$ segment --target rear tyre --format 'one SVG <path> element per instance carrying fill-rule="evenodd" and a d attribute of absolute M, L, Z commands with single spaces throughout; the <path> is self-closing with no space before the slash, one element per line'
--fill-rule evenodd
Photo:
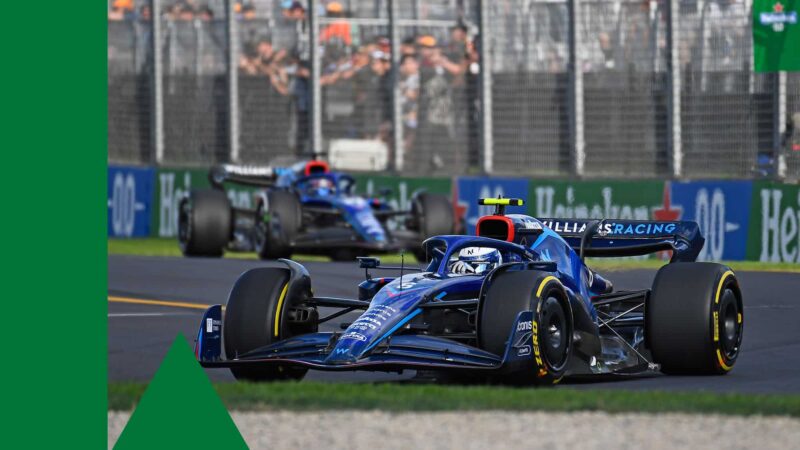
<path fill-rule="evenodd" d="M 289 269 L 271 267 L 251 269 L 239 277 L 230 293 L 225 312 L 223 330 L 223 339 L 226 357 L 232 359 L 253 350 L 296 335 L 314 332 L 318 329 L 316 323 L 303 325 L 292 324 L 288 319 L 288 311 L 293 307 L 301 306 L 310 295 L 310 283 L 300 282 L 291 283 Z M 232 367 L 231 371 L 237 380 L 262 381 L 301 379 L 308 369 L 271 365 L 258 367 Z"/>
<path fill-rule="evenodd" d="M 297 196 L 288 191 L 269 191 L 267 195 L 267 205 L 260 201 L 256 210 L 256 221 L 254 229 L 254 246 L 256 251 L 261 259 L 267 259 L 290 258 L 292 253 L 292 246 L 301 225 L 302 217 L 301 205 Z"/>
<path fill-rule="evenodd" d="M 433 236 L 451 234 L 455 233 L 453 208 L 449 198 L 443 195 L 423 192 L 414 196 L 412 200 L 411 215 L 411 228 L 419 232 L 421 241 Z M 427 256 L 423 248 L 414 249 L 414 253 L 419 262 L 423 262 L 427 260 Z"/>
<path fill-rule="evenodd" d="M 660 269 L 656 275 L 651 293 L 647 300 L 645 318 L 645 337 L 655 362 L 661 364 L 661 371 L 668 374 L 717 375 L 725 374 L 731 370 L 737 359 L 741 345 L 743 330 L 743 302 L 736 275 L 727 267 L 717 263 L 670 263 Z"/>
<path fill-rule="evenodd" d="M 218 190 L 197 190 L 191 192 L 188 197 L 181 200 L 179 204 L 178 225 L 178 236 L 179 246 L 184 256 L 195 256 L 218 257 L 222 256 L 224 249 L 230 240 L 232 213 L 230 203 L 224 191 Z"/>
<path fill-rule="evenodd" d="M 510 338 L 513 334 L 513 326 L 519 313 L 528 310 L 533 312 L 531 328 L 532 365 L 518 368 L 504 376 L 501 381 L 519 384 L 556 384 L 563 377 L 572 353 L 572 342 L 574 326 L 571 310 L 564 288 L 559 281 L 548 272 L 522 270 L 497 274 L 492 280 L 485 294 L 481 297 L 478 313 L 477 329 L 480 348 L 500 356 L 504 354 Z"/>

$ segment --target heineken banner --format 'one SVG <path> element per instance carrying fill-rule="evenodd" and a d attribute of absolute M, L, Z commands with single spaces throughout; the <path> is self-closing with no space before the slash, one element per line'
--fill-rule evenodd
<path fill-rule="evenodd" d="M 753 0 L 753 44 L 754 66 L 756 72 L 793 71 L 800 71 L 800 23 L 798 23 L 798 11 L 800 7 L 800 0 Z"/>
<path fill-rule="evenodd" d="M 509 213 L 526 213 L 536 217 L 631 219 L 644 220 L 688 220 L 697 222 L 707 242 L 697 259 L 712 261 L 758 260 L 766 262 L 800 262 L 800 186 L 766 181 L 734 180 L 703 181 L 619 180 L 585 181 L 544 180 L 486 177 L 420 178 L 360 174 L 355 176 L 358 194 L 386 198 L 396 209 L 408 209 L 414 193 L 421 190 L 450 195 L 457 218 L 466 233 L 474 233 L 476 220 L 482 215 L 492 214 L 493 207 L 479 207 L 476 200 L 481 197 L 519 197 L 525 199 L 526 206 L 508 208 Z M 109 237 L 152 237 L 173 238 L 177 233 L 178 204 L 192 189 L 209 188 L 206 169 L 148 169 L 111 166 L 108 177 Z M 233 206 L 253 208 L 253 189 L 230 184 L 225 188 Z"/>
<path fill-rule="evenodd" d="M 187 195 L 193 189 L 210 187 L 207 169 L 173 169 L 165 168 L 156 170 L 154 206 L 152 217 L 152 234 L 158 237 L 172 237 L 177 236 L 178 210 L 180 200 Z M 252 188 L 225 184 L 226 191 L 233 206 L 247 208 L 252 207 Z"/>
<path fill-rule="evenodd" d="M 154 176 L 155 170 L 148 168 L 133 168 L 109 166 L 108 170 L 107 211 L 109 236 L 118 237 L 144 237 L 150 234 L 150 220 L 152 212 L 152 205 Z"/>
<path fill-rule="evenodd" d="M 410 208 L 410 198 L 415 192 L 424 190 L 429 192 L 449 195 L 451 190 L 451 178 L 420 178 L 374 175 L 353 175 L 356 181 L 356 192 L 367 197 L 385 197 L 394 208 L 404 210 Z"/>
<path fill-rule="evenodd" d="M 742 260 L 745 255 L 749 213 L 749 203 L 741 199 L 750 199 L 752 181 L 691 181 L 681 182 L 659 181 L 619 181 L 607 180 L 575 182 L 553 181 L 548 182 L 530 181 L 528 212 L 539 217 L 656 220 L 663 221 L 684 220 L 697 222 L 707 242 L 698 256 L 698 260 Z"/>
<path fill-rule="evenodd" d="M 666 220 L 685 220 L 697 222 L 706 241 L 698 257 L 701 261 L 741 260 L 745 258 L 747 238 L 751 212 L 747 199 L 751 198 L 751 194 L 753 183 L 749 181 L 688 181 L 686 182 L 665 182 L 665 193 L 669 193 L 669 207 L 673 212 L 671 216 L 663 213 L 664 207 L 658 210 Z"/>
<path fill-rule="evenodd" d="M 491 206 L 479 206 L 477 199 L 502 196 L 506 198 L 518 198 L 527 199 L 529 181 L 525 179 L 513 178 L 473 177 L 459 177 L 454 194 L 457 215 L 463 214 L 465 230 L 468 234 L 474 234 L 475 226 L 479 217 L 493 212 L 495 208 Z M 526 206 L 521 207 L 510 207 L 506 208 L 507 213 L 526 213 Z"/>
<path fill-rule="evenodd" d="M 354 174 L 357 194 L 369 197 L 376 197 L 385 198 L 391 206 L 397 210 L 407 210 L 411 207 L 410 200 L 414 193 L 421 191 L 450 195 L 452 182 L 450 178 L 422 178 L 376 175 Z M 390 219 L 388 225 L 390 229 L 394 229 L 400 225 L 394 219 Z"/>
<path fill-rule="evenodd" d="M 767 262 L 795 262 L 800 263 L 800 186 L 768 182 L 754 182 L 752 190 L 752 200 L 749 206 L 751 218 L 751 223 L 749 229 L 746 259 Z"/>

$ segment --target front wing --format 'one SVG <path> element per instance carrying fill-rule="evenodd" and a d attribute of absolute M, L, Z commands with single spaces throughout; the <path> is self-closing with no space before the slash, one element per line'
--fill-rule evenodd
<path fill-rule="evenodd" d="M 529 370 L 534 371 L 536 366 L 533 357 L 530 328 L 520 324 L 529 323 L 532 319 L 532 311 L 520 312 L 510 332 L 511 336 L 507 345 L 504 355 L 497 355 L 449 339 L 415 334 L 391 336 L 379 344 L 368 355 L 353 361 L 332 363 L 326 362 L 340 334 L 331 332 L 312 333 L 286 339 L 241 355 L 223 355 L 221 343 L 222 313 L 220 305 L 214 305 L 207 310 L 203 317 L 195 346 L 196 357 L 203 367 L 211 368 L 274 365 L 303 367 L 322 371 L 392 371 L 425 369 L 494 372 Z"/>

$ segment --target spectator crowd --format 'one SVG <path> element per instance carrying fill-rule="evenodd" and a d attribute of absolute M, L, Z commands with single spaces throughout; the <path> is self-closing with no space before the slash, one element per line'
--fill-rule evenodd
<path fill-rule="evenodd" d="M 320 56 L 320 85 L 322 89 L 323 131 L 326 138 L 379 139 L 392 149 L 392 98 L 396 82 L 403 129 L 403 145 L 406 156 L 417 152 L 420 167 L 440 167 L 448 162 L 446 156 L 437 154 L 433 149 L 451 146 L 457 142 L 466 145 L 470 122 L 476 114 L 478 54 L 466 22 L 452 20 L 449 29 L 443 26 L 423 30 L 405 26 L 396 69 L 392 61 L 392 49 L 387 26 L 359 25 L 341 1 L 324 1 L 318 33 Z M 310 49 L 306 6 L 299 1 L 277 0 L 269 4 L 279 9 L 259 10 L 257 3 L 241 2 L 234 5 L 240 27 L 240 49 L 238 63 L 240 76 L 264 79 L 263 87 L 288 101 L 294 117 L 292 143 L 297 153 L 309 151 L 311 83 Z M 173 2 L 165 1 L 160 16 L 167 21 L 188 22 L 223 20 L 225 12 L 191 0 Z M 150 1 L 136 7 L 134 0 L 113 0 L 108 17 L 109 21 L 151 21 Z"/>
<path fill-rule="evenodd" d="M 475 106 L 478 65 L 478 55 L 465 23 L 458 22 L 448 30 L 439 30 L 445 39 L 437 39 L 433 33 L 406 33 L 402 41 L 396 70 L 392 62 L 392 48 L 386 27 L 358 25 L 338 1 L 327 2 L 318 33 L 320 53 L 320 85 L 322 90 L 323 132 L 326 138 L 379 139 L 392 149 L 392 129 L 393 91 L 397 82 L 399 107 L 402 117 L 404 154 L 417 154 L 420 167 L 441 166 L 447 163 L 446 155 L 437 155 L 433 148 L 467 140 L 470 105 Z M 296 117 L 296 151 L 307 151 L 310 89 L 310 70 L 308 44 L 301 38 L 291 43 L 276 44 L 277 33 L 264 35 L 255 32 L 252 38 L 245 37 L 239 63 L 240 73 L 264 77 L 270 88 L 281 95 L 291 97 Z M 304 37 L 306 12 L 301 3 L 287 1 L 282 3 L 284 28 L 290 22 L 300 22 L 297 31 Z"/>

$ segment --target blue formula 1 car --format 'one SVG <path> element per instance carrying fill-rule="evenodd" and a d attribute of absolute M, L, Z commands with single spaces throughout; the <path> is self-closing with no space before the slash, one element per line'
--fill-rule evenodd
<path fill-rule="evenodd" d="M 480 204 L 497 206 L 494 214 L 479 218 L 476 236 L 441 235 L 424 241 L 429 260 L 426 269 L 392 278 L 373 277 L 370 272 L 381 268 L 376 258 L 360 258 L 367 277 L 358 287 L 358 299 L 313 296 L 311 278 L 303 266 L 286 259 L 244 273 L 232 287 L 223 319 L 221 304 L 206 310 L 196 341 L 196 357 L 204 367 L 228 367 L 239 380 L 299 379 L 310 369 L 334 371 L 401 371 L 405 369 L 440 371 L 514 384 L 553 384 L 567 376 L 652 373 L 659 371 L 669 374 L 725 374 L 734 366 L 741 346 L 743 323 L 742 294 L 735 274 L 721 264 L 694 262 L 704 243 L 696 223 L 619 220 L 536 219 L 525 215 L 504 214 L 505 205 L 522 205 L 519 199 L 482 199 Z M 609 257 L 640 255 L 659 251 L 672 251 L 672 260 L 658 271 L 651 289 L 615 292 L 612 283 L 585 265 L 584 256 Z M 364 311 L 357 319 L 326 332 L 319 331 L 320 325 L 359 309 Z"/>
<path fill-rule="evenodd" d="M 213 168 L 208 175 L 212 189 L 192 191 L 179 205 L 178 238 L 181 250 L 185 256 L 221 256 L 224 250 L 237 251 L 255 251 L 263 259 L 289 258 L 293 252 L 328 255 L 335 260 L 353 260 L 356 256 L 410 249 L 419 255 L 424 236 L 453 233 L 455 223 L 452 205 L 446 196 L 425 192 L 413 193 L 409 210 L 396 210 L 382 198 L 366 198 L 354 194 L 355 181 L 350 175 L 330 171 L 328 163 L 314 159 L 283 168 L 238 166 L 226 165 Z M 225 183 L 256 187 L 253 209 L 232 207 L 223 187 Z"/>

